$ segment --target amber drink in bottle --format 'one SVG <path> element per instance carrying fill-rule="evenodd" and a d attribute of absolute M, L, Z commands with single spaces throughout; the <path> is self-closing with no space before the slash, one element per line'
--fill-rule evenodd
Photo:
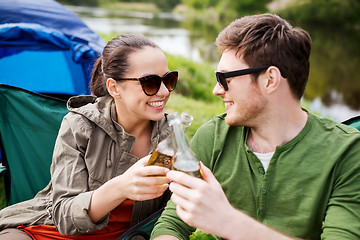
<path fill-rule="evenodd" d="M 176 146 L 173 137 L 173 133 L 171 132 L 167 138 L 166 138 L 157 145 L 153 151 L 151 155 L 147 165 L 153 165 L 165 167 L 171 169 L 173 162 L 173 157 L 175 153 L 176 149 Z"/>
<path fill-rule="evenodd" d="M 169 136 L 162 141 L 156 146 L 151 155 L 147 165 L 154 165 L 166 167 L 170 169 L 172 168 L 173 162 L 173 158 L 177 149 L 177 146 L 173 130 L 173 129 L 170 125 L 170 132 Z M 188 114 L 190 113 L 183 112 L 181 115 L 181 126 L 185 132 L 190 125 L 193 119 L 192 115 Z M 168 114 L 168 119 L 172 119 L 172 114 Z M 178 112 L 174 114 L 178 116 Z"/>
<path fill-rule="evenodd" d="M 202 179 L 202 175 L 200 170 L 200 166 L 199 162 L 191 161 L 177 161 L 176 157 L 175 159 L 175 163 L 173 165 L 173 169 L 176 170 L 181 171 L 189 175 Z"/>

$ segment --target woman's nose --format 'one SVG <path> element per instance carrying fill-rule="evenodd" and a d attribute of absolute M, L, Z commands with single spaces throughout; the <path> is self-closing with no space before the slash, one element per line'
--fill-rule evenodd
<path fill-rule="evenodd" d="M 162 81 L 158 92 L 157 95 L 166 96 L 170 94 L 169 90 L 168 89 Z"/>

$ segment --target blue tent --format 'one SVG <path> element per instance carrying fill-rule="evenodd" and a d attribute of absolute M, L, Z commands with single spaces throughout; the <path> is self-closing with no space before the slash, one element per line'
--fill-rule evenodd
<path fill-rule="evenodd" d="M 50 95 L 63 96 L 67 97 L 72 95 L 89 94 L 89 84 L 92 65 L 96 59 L 101 53 L 105 43 L 101 37 L 86 26 L 79 17 L 69 11 L 62 5 L 53 0 L 38 0 L 34 1 L 24 0 L 0 0 L 0 83 L 6 84 L 26 89 L 31 91 Z"/>

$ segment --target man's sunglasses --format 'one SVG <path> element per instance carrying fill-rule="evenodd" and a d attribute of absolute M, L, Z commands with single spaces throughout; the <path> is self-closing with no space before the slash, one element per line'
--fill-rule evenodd
<path fill-rule="evenodd" d="M 170 92 L 174 90 L 176 86 L 178 77 L 178 72 L 176 71 L 172 71 L 167 73 L 162 77 L 161 77 L 157 75 L 151 75 L 139 78 L 128 78 L 116 79 L 119 80 L 140 81 L 140 83 L 144 92 L 147 96 L 153 96 L 159 91 L 161 84 L 162 81 L 168 90 Z"/>
<path fill-rule="evenodd" d="M 228 89 L 228 85 L 226 79 L 228 78 L 240 76 L 250 74 L 257 73 L 270 67 L 271 66 L 259 66 L 261 67 L 256 67 L 239 70 L 235 71 L 227 72 L 216 72 L 216 77 L 218 82 L 224 89 L 226 92 Z"/>

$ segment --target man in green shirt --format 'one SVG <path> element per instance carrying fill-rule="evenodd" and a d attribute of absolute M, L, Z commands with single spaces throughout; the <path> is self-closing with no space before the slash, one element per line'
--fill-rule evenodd
<path fill-rule="evenodd" d="M 216 43 L 222 54 L 216 73 L 218 84 L 214 87 L 213 94 L 222 98 L 227 113 L 215 117 L 199 129 L 191 141 L 191 147 L 202 164 L 202 171 L 204 180 L 195 178 L 178 171 L 171 171 L 166 174 L 171 181 L 170 189 L 173 193 L 172 197 L 154 229 L 151 238 L 162 239 L 188 239 L 189 235 L 197 228 L 205 232 L 227 239 L 335 239 L 360 239 L 360 133 L 355 129 L 312 114 L 301 108 L 300 101 L 305 89 L 309 71 L 309 60 L 311 41 L 310 36 L 302 29 L 294 28 L 287 22 L 276 15 L 264 14 L 240 18 L 232 23 L 219 34 Z"/>

